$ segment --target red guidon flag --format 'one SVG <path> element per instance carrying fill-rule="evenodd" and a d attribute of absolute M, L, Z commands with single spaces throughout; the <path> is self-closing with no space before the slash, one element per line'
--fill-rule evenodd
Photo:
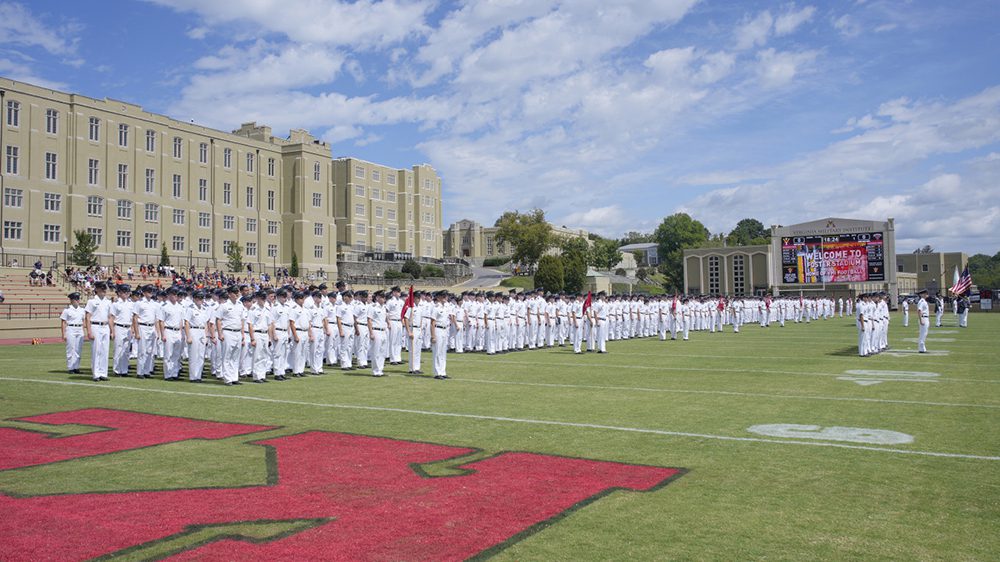
<path fill-rule="evenodd" d="M 585 315 L 591 306 L 592 302 L 592 296 L 589 290 L 588 293 L 584 301 L 583 305 L 582 314 Z"/>
<path fill-rule="evenodd" d="M 414 306 L 414 294 L 413 287 L 412 284 L 409 288 L 408 296 L 404 303 L 401 313 L 401 319 L 405 319 L 408 310 Z"/>
<path fill-rule="evenodd" d="M 671 311 L 675 313 L 677 312 L 678 299 L 677 294 L 674 294 L 672 303 L 671 307 Z"/>

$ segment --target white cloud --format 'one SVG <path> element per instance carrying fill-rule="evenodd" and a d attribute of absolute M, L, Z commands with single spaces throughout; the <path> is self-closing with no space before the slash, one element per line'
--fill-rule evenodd
<path fill-rule="evenodd" d="M 818 53 L 814 51 L 794 52 L 779 52 L 772 48 L 768 48 L 758 53 L 756 70 L 759 78 L 764 86 L 772 88 L 784 86 L 791 82 L 794 78 L 809 66 L 816 58 Z"/>
<path fill-rule="evenodd" d="M 189 28 L 185 35 L 192 39 L 199 40 L 203 39 L 208 35 L 209 31 L 208 27 L 200 26 Z"/>
<path fill-rule="evenodd" d="M 612 205 L 573 212 L 565 216 L 560 220 L 552 221 L 556 224 L 566 225 L 572 228 L 582 229 L 608 236 L 616 236 L 628 229 L 634 224 L 634 219 L 618 205 Z"/>
<path fill-rule="evenodd" d="M 773 22 L 773 18 L 769 11 L 762 11 L 754 19 L 745 18 L 743 23 L 735 30 L 736 40 L 736 48 L 741 50 L 748 49 L 752 47 L 764 45 L 770 35 Z"/>
<path fill-rule="evenodd" d="M 833 27 L 844 36 L 848 38 L 852 38 L 855 37 L 861 33 L 861 26 L 849 15 L 845 14 L 833 20 Z"/>
<path fill-rule="evenodd" d="M 796 10 L 794 4 L 791 4 L 786 11 L 778 16 L 774 22 L 774 32 L 776 36 L 784 36 L 792 33 L 803 24 L 811 20 L 816 11 L 815 6 L 808 6 L 804 7 L 800 10 Z"/>
<path fill-rule="evenodd" d="M 8 59 L 0 59 L 0 75 L 19 81 L 37 85 L 45 88 L 49 88 L 59 90 L 67 90 L 67 84 L 56 81 L 52 81 L 40 76 L 36 75 L 30 65 L 21 63 Z"/>
<path fill-rule="evenodd" d="M 21 4 L 16 3 L 0 2 L 0 44 L 27 47 L 40 47 L 50 53 L 57 55 L 70 55 L 75 53 L 78 39 L 76 35 L 81 28 L 75 24 L 69 24 L 58 27 L 50 27 L 34 16 L 28 8 Z"/>

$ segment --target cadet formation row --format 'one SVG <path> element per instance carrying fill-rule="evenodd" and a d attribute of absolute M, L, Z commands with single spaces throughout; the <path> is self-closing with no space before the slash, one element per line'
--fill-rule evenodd
<path fill-rule="evenodd" d="M 107 381 L 109 372 L 124 378 L 134 371 L 139 378 L 152 378 L 156 359 L 160 359 L 165 380 L 179 381 L 185 361 L 190 382 L 201 382 L 207 360 L 210 373 L 228 385 L 240 384 L 241 377 L 263 384 L 269 374 L 276 380 L 322 374 L 327 366 L 336 366 L 343 370 L 370 369 L 373 376 L 384 376 L 384 364 L 403 365 L 402 350 L 408 351 L 409 374 L 421 375 L 421 351 L 432 351 L 434 378 L 447 379 L 447 353 L 482 352 L 488 355 L 571 344 L 577 355 L 585 350 L 607 353 L 607 341 L 646 337 L 688 340 L 692 331 L 721 332 L 726 325 L 737 333 L 745 323 L 767 328 L 771 323 L 802 322 L 852 313 L 852 302 L 827 298 L 743 298 L 663 296 L 545 295 L 539 290 L 520 293 L 490 292 L 413 292 L 405 299 L 398 286 L 384 292 L 350 291 L 339 281 L 335 291 L 323 285 L 303 291 L 290 287 L 253 293 L 246 286 L 204 291 L 177 286 L 161 292 L 149 285 L 133 290 L 127 285 L 95 285 L 95 295 L 81 307 L 78 293 L 70 294 L 70 304 L 61 315 L 69 372 L 79 374 L 83 340 L 92 340 L 91 375 L 97 381 Z"/>

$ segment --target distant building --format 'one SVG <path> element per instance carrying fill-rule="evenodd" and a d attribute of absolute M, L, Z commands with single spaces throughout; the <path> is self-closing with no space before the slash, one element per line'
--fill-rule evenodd
<path fill-rule="evenodd" d="M 932 294 L 939 292 L 943 295 L 948 295 L 947 290 L 953 285 L 955 268 L 961 273 L 968 264 L 968 255 L 963 252 L 934 252 L 928 253 L 896 254 L 897 269 L 898 273 L 910 273 L 916 275 L 916 289 L 926 289 Z"/>
<path fill-rule="evenodd" d="M 444 256 L 464 259 L 473 263 L 481 264 L 486 258 L 505 257 L 510 256 L 513 251 L 509 244 L 500 242 L 496 237 L 498 230 L 497 226 L 485 227 L 475 221 L 464 219 L 455 223 L 442 232 Z M 560 239 L 571 238 L 582 238 L 589 241 L 589 234 L 586 230 L 572 229 L 562 226 L 550 225 L 553 236 Z"/>
<path fill-rule="evenodd" d="M 647 267 L 654 267 L 659 264 L 658 253 L 658 243 L 636 243 L 619 247 L 619 251 L 626 253 L 641 253 L 642 259 L 637 261 L 637 265 Z"/>

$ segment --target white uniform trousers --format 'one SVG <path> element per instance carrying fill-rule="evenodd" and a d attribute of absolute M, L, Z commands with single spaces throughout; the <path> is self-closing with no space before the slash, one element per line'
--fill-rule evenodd
<path fill-rule="evenodd" d="M 163 373 L 165 379 L 171 379 L 178 376 L 181 366 L 181 352 L 183 345 L 180 328 L 176 328 L 164 327 L 164 334 L 166 338 L 164 342 L 164 352 Z"/>
<path fill-rule="evenodd" d="M 485 329 L 486 334 L 485 339 L 486 353 L 490 355 L 494 354 L 496 351 L 497 327 L 496 321 L 492 320 L 487 325 Z"/>
<path fill-rule="evenodd" d="M 314 335 L 314 340 L 308 344 L 308 363 L 313 374 L 323 374 L 324 362 L 326 358 L 326 342 L 327 338 L 323 326 L 313 326 L 312 331 Z"/>
<path fill-rule="evenodd" d="M 80 366 L 84 337 L 83 331 L 82 326 L 67 326 L 66 331 L 66 351 L 67 369 L 71 371 L 79 369 Z"/>
<path fill-rule="evenodd" d="M 446 370 L 447 358 L 447 346 L 448 326 L 434 327 L 436 331 L 435 338 L 433 345 L 433 370 L 435 376 L 447 376 Z"/>
<path fill-rule="evenodd" d="M 288 341 L 288 346 L 289 350 L 288 357 L 288 366 L 293 374 L 304 374 L 306 363 L 306 357 L 309 343 L 308 338 L 308 330 L 304 329 L 296 329 L 297 343 L 292 336 Z"/>
<path fill-rule="evenodd" d="M 919 326 L 918 335 L 918 352 L 926 352 L 926 339 L 928 334 L 929 328 L 929 318 L 922 318 Z"/>
<path fill-rule="evenodd" d="M 546 343 L 548 347 L 553 347 L 555 343 L 556 337 L 556 333 L 557 327 L 554 319 L 550 319 L 547 326 L 547 338 Z"/>
<path fill-rule="evenodd" d="M 866 343 L 867 335 L 865 332 L 864 322 L 858 321 L 856 323 L 856 327 L 858 331 L 858 350 L 859 356 L 863 357 L 868 355 Z"/>
<path fill-rule="evenodd" d="M 537 338 L 538 324 L 537 320 L 533 320 L 529 319 L 527 329 L 527 340 L 529 349 L 534 349 L 536 346 Z"/>
<path fill-rule="evenodd" d="M 115 324 L 114 329 L 115 333 L 112 370 L 117 375 L 124 375 L 128 374 L 129 366 L 129 360 L 132 343 L 130 325 L 121 325 Z"/>
<path fill-rule="evenodd" d="M 423 349 L 431 349 L 431 341 L 430 322 L 429 318 L 423 321 L 422 327 L 422 343 Z"/>
<path fill-rule="evenodd" d="M 412 372 L 421 370 L 421 344 L 422 336 L 420 328 L 416 327 L 412 329 L 413 338 L 408 338 L 409 354 L 409 370 Z"/>
<path fill-rule="evenodd" d="M 963 312 L 959 313 L 959 326 L 964 328 L 968 326 L 968 320 L 969 310 L 967 307 Z"/>
<path fill-rule="evenodd" d="M 287 329 L 281 329 L 275 328 L 275 340 L 271 346 L 271 367 L 273 376 L 283 375 L 288 368 L 288 357 L 289 351 L 288 347 L 289 337 Z"/>
<path fill-rule="evenodd" d="M 464 353 L 465 331 L 464 322 L 456 320 L 457 327 L 453 329 L 455 334 L 454 339 L 455 344 L 454 347 L 456 353 Z"/>
<path fill-rule="evenodd" d="M 339 334 L 334 323 L 330 325 L 331 327 L 331 333 L 326 334 L 325 343 L 326 362 L 332 365 L 336 365 L 339 361 L 339 353 L 340 347 Z"/>
<path fill-rule="evenodd" d="M 942 327 L 942 320 L 944 312 L 944 306 L 939 307 L 935 314 L 936 321 L 935 322 L 935 327 Z"/>
<path fill-rule="evenodd" d="M 367 368 L 369 361 L 370 338 L 369 331 L 367 324 L 358 324 L 357 326 L 359 334 L 355 336 L 355 355 L 357 359 L 358 366 L 362 368 Z"/>
<path fill-rule="evenodd" d="M 244 337 L 240 350 L 238 371 L 240 376 L 249 376 L 252 371 L 252 349 L 250 345 L 249 335 Z"/>
<path fill-rule="evenodd" d="M 259 331 L 255 333 L 255 340 L 256 346 L 252 346 L 252 374 L 254 380 L 264 380 L 271 362 L 269 339 L 267 331 Z"/>
<path fill-rule="evenodd" d="M 151 375 L 154 369 L 156 332 L 155 327 L 139 325 L 139 342 L 137 372 L 140 375 Z"/>
<path fill-rule="evenodd" d="M 340 353 L 339 357 L 340 361 L 340 367 L 343 369 L 351 368 L 352 364 L 352 355 L 354 348 L 354 341 L 355 335 L 353 325 L 351 326 L 344 326 L 344 335 L 340 339 Z"/>
<path fill-rule="evenodd" d="M 387 330 L 383 328 L 373 328 L 371 331 L 371 338 L 369 349 L 369 356 L 371 363 L 373 375 L 380 376 L 384 374 L 383 372 L 385 361 L 387 354 L 387 339 L 386 341 Z"/>
<path fill-rule="evenodd" d="M 92 376 L 95 378 L 106 378 L 108 373 L 110 334 L 108 324 L 100 325 L 91 324 L 91 332 L 94 338 L 91 345 L 92 353 L 91 361 L 92 367 Z"/>
<path fill-rule="evenodd" d="M 902 323 L 903 327 L 908 327 L 909 319 L 909 313 L 907 309 L 904 309 L 903 314 L 903 321 Z"/>
<path fill-rule="evenodd" d="M 403 344 L 403 331 L 401 319 L 390 319 L 388 323 L 388 353 L 389 361 L 393 363 L 400 363 Z"/>
<path fill-rule="evenodd" d="M 193 327 L 189 330 L 192 341 L 188 346 L 188 372 L 189 380 L 201 380 L 204 368 L 206 353 L 206 345 L 207 341 L 204 328 Z"/>
<path fill-rule="evenodd" d="M 582 353 L 583 327 L 581 322 L 577 321 L 577 326 L 571 326 L 571 336 L 573 348 L 575 353 Z"/>
<path fill-rule="evenodd" d="M 222 377 L 225 382 L 237 382 L 239 377 L 240 359 L 243 341 L 243 338 L 239 330 L 223 329 L 222 335 L 221 372 Z"/>

